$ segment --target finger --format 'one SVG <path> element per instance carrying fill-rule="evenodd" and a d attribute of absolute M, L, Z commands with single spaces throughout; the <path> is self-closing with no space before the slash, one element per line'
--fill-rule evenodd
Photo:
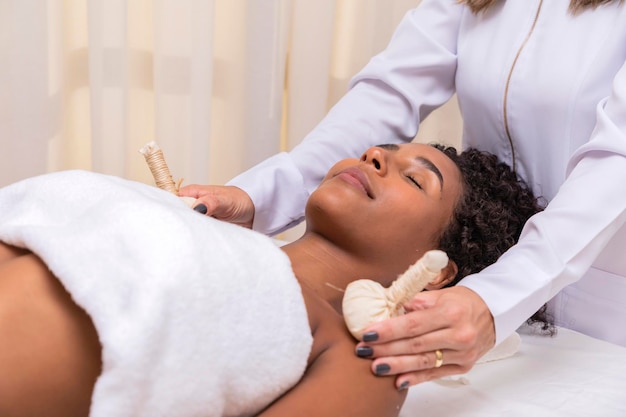
<path fill-rule="evenodd" d="M 444 330 L 434 331 L 418 337 L 408 337 L 403 339 L 399 339 L 384 343 L 377 343 L 359 342 L 357 345 L 357 354 L 359 353 L 359 349 L 363 347 L 370 347 L 370 352 L 369 357 L 375 358 L 400 355 L 398 356 L 432 352 L 438 349 L 459 349 L 459 345 L 452 343 L 454 339 L 454 333 L 449 330 L 445 329 Z"/>
<path fill-rule="evenodd" d="M 230 222 L 248 228 L 252 228 L 254 219 L 254 205 L 246 193 L 234 187 L 230 187 L 218 191 L 212 194 L 203 196 L 199 199 L 207 206 L 207 210 L 206 215 L 213 217 L 217 219 Z"/>
<path fill-rule="evenodd" d="M 208 216 L 214 216 L 216 211 L 218 210 L 220 206 L 218 201 L 214 195 L 205 195 L 198 197 L 195 203 L 194 210 L 199 211 L 199 212 Z"/>
<path fill-rule="evenodd" d="M 207 192 L 202 188 L 199 193 L 192 192 L 197 195 L 196 205 L 203 204 L 206 208 L 204 214 L 223 220 L 231 220 L 237 214 L 232 196 L 228 194 L 228 192 L 220 188 L 214 187 L 211 192 Z"/>
<path fill-rule="evenodd" d="M 201 214 L 212 216 L 218 208 L 220 204 L 216 196 L 219 191 L 218 187 L 204 186 L 193 184 L 181 188 L 178 193 L 178 196 L 183 199 L 193 199 L 191 204 L 188 203 L 194 210 Z"/>
<path fill-rule="evenodd" d="M 439 352 L 441 356 L 437 356 L 437 351 L 425 354 L 378 359 L 372 362 L 371 369 L 372 373 L 378 376 L 391 375 L 397 375 L 396 382 L 397 389 L 404 389 L 422 382 L 440 378 L 445 376 L 463 374 L 469 372 L 474 364 L 465 364 L 461 365 L 453 363 L 447 363 L 446 357 L 454 356 L 454 351 L 448 351 L 444 350 Z M 410 368 L 415 369 L 409 372 L 404 372 L 401 370 Z M 437 360 L 441 357 L 441 361 Z"/>
<path fill-rule="evenodd" d="M 206 186 L 203 186 L 195 184 L 192 184 L 181 187 L 179 190 L 178 193 L 179 196 L 198 198 L 204 194 L 206 194 Z"/>
<path fill-rule="evenodd" d="M 207 207 L 206 215 L 219 215 L 223 217 L 227 217 L 230 211 L 233 211 L 235 197 L 231 188 L 220 186 L 208 186 L 192 184 L 181 188 L 178 193 L 179 197 L 192 197 L 197 199 L 196 205 L 203 204 Z"/>
<path fill-rule="evenodd" d="M 206 205 L 202 203 L 199 203 L 193 207 L 193 210 L 201 214 L 207 214 L 207 212 L 208 210 Z"/>
<path fill-rule="evenodd" d="M 443 367 L 444 363 L 448 366 L 453 365 L 457 365 L 454 361 L 456 351 L 446 350 L 438 350 L 420 354 L 379 358 L 373 361 L 371 365 L 372 372 L 377 375 L 397 375 L 426 370 Z"/>
<path fill-rule="evenodd" d="M 365 340 L 370 343 L 375 344 L 379 344 L 410 337 L 415 337 L 448 328 L 449 324 L 454 322 L 449 320 L 447 313 L 441 309 L 437 310 L 431 309 L 425 309 L 427 310 L 413 311 L 401 316 L 378 322 L 368 327 L 365 332 Z M 375 335 L 372 337 L 366 337 L 370 335 Z"/>
<path fill-rule="evenodd" d="M 395 382 L 397 389 L 406 389 L 410 387 L 421 383 L 455 375 L 460 375 L 465 374 L 471 370 L 471 366 L 469 368 L 457 365 L 445 365 L 439 368 L 432 368 L 425 370 L 403 374 L 398 375 Z"/>

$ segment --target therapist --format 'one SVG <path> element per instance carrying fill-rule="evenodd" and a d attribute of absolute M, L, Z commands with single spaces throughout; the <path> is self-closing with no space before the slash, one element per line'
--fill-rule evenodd
<path fill-rule="evenodd" d="M 407 315 L 373 325 L 356 350 L 360 356 L 375 358 L 371 367 L 399 375 L 397 383 L 413 384 L 469 370 L 482 354 L 509 335 L 547 301 L 557 324 L 626 347 L 626 225 L 626 7 L 621 0 L 424 0 L 403 18 L 387 48 L 372 59 L 352 81 L 350 90 L 308 136 L 290 152 L 278 154 L 232 180 L 227 187 L 187 186 L 180 194 L 198 197 L 212 215 L 274 235 L 302 221 L 305 202 L 332 164 L 345 157 L 360 155 L 365 148 L 381 143 L 411 141 L 426 116 L 456 93 L 464 122 L 463 144 L 497 154 L 529 182 L 535 193 L 550 201 L 547 209 L 529 220 L 518 244 L 487 269 L 452 288 L 420 294 L 412 301 Z"/>

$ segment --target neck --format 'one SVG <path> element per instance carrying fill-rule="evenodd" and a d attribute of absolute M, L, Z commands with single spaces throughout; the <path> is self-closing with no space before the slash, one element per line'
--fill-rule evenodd
<path fill-rule="evenodd" d="M 290 259 L 294 273 L 300 284 L 309 288 L 318 296 L 326 301 L 337 311 L 341 314 L 341 305 L 345 287 L 351 282 L 357 279 L 371 278 L 372 273 L 367 271 L 370 269 L 364 260 L 356 257 L 330 242 L 321 236 L 313 233 L 306 233 L 301 238 L 282 247 L 282 249 Z"/>

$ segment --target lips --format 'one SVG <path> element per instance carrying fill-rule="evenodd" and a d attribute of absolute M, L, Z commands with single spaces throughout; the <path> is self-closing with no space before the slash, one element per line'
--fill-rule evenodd
<path fill-rule="evenodd" d="M 362 171 L 357 168 L 351 167 L 340 172 L 335 176 L 363 191 L 369 198 L 373 198 L 369 182 L 366 175 Z"/>

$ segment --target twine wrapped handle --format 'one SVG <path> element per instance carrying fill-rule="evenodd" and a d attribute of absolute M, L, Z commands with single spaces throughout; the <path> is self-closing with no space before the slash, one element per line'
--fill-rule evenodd
<path fill-rule="evenodd" d="M 138 151 L 145 156 L 144 157 L 153 176 L 157 187 L 178 196 L 179 190 L 183 180 L 181 178 L 178 183 L 175 183 L 165 160 L 163 152 L 155 141 L 150 141 Z M 194 207 L 196 199 L 191 197 L 178 197 L 190 207 Z"/>
<path fill-rule="evenodd" d="M 414 264 L 395 280 L 389 288 L 385 288 L 378 282 L 365 279 L 353 281 L 346 287 L 342 307 L 344 319 L 348 329 L 356 339 L 361 340 L 364 330 L 372 323 L 401 315 L 405 313 L 403 305 L 418 293 L 422 291 L 428 283 L 434 279 L 448 263 L 448 257 L 445 252 L 438 250 L 432 250 L 427 252 Z"/>
<path fill-rule="evenodd" d="M 139 152 L 143 154 L 150 170 L 154 178 L 157 187 L 170 192 L 176 195 L 178 195 L 179 186 L 174 181 L 166 162 L 162 151 L 156 142 L 152 141 L 142 147 Z"/>

